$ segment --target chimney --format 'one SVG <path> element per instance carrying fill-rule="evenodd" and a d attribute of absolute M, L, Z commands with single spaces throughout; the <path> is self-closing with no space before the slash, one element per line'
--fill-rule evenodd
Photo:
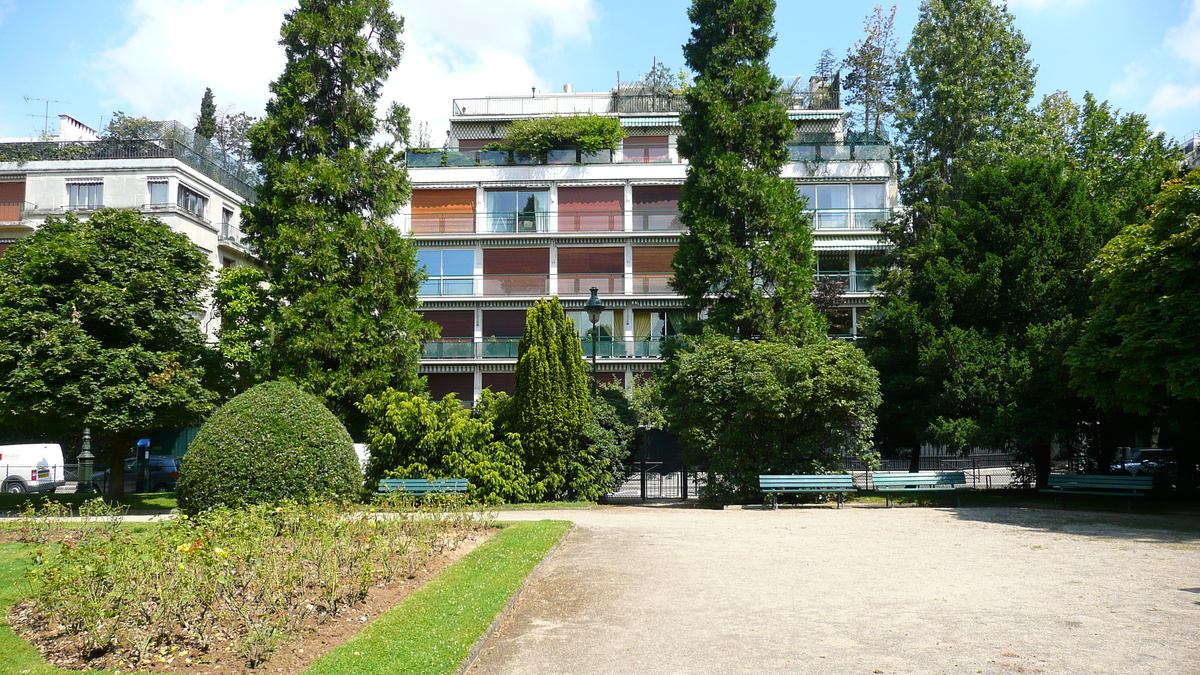
<path fill-rule="evenodd" d="M 564 85 L 562 89 L 563 93 L 573 93 L 573 88 L 572 84 L 569 83 Z"/>

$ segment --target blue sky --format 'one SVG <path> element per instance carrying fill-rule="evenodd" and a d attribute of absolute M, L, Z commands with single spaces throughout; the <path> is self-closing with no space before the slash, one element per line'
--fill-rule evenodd
<path fill-rule="evenodd" d="M 100 127 L 114 111 L 193 123 L 205 86 L 213 88 L 219 108 L 260 114 L 268 95 L 267 84 L 280 73 L 284 57 L 277 43 L 279 23 L 295 0 L 0 0 L 0 60 L 8 65 L 0 92 L 0 137 L 36 136 L 42 129 L 48 100 L 51 133 L 61 112 Z M 568 82 L 578 91 L 609 89 L 617 79 L 632 80 L 647 71 L 655 59 L 675 67 L 683 66 L 681 47 L 690 32 L 684 0 L 394 0 L 395 11 L 406 17 L 406 57 L 383 91 L 385 98 L 410 105 L 415 122 L 428 121 L 435 143 L 443 136 L 452 98 L 559 90 Z M 1063 88 L 1079 101 L 1087 90 L 1124 111 L 1146 113 L 1152 126 L 1180 139 L 1200 129 L 1200 0 L 1009 0 L 1016 24 L 1031 44 L 1030 56 L 1039 67 L 1037 98 Z M 778 76 L 809 75 L 823 48 L 842 56 L 862 34 L 863 20 L 877 3 L 873 0 L 808 1 L 780 0 L 775 22 L 779 39 L 770 61 Z M 897 29 L 903 47 L 917 18 L 919 2 L 907 1 L 898 4 Z"/>

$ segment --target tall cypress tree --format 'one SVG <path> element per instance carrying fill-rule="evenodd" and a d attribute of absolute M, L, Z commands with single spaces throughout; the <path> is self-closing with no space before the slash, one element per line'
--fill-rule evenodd
<path fill-rule="evenodd" d="M 694 0 L 688 14 L 693 24 L 692 37 L 683 49 L 687 63 L 698 74 L 694 85 L 686 93 L 689 110 L 680 116 L 684 133 L 679 142 L 679 153 L 690 161 L 680 203 L 681 218 L 688 227 L 674 261 L 674 286 L 696 310 L 707 307 L 710 327 L 732 336 L 785 336 L 815 338 L 823 326 L 811 303 L 813 261 L 811 228 L 793 184 L 780 176 L 787 157 L 785 144 L 795 133 L 780 95 L 781 81 L 770 74 L 766 58 L 773 44 L 774 0 Z"/>
<path fill-rule="evenodd" d="M 355 405 L 367 394 L 391 388 L 409 392 L 423 387 L 416 371 L 421 344 L 433 331 L 415 312 L 420 279 L 414 247 L 388 223 L 412 194 L 395 145 L 408 137 L 408 111 L 394 103 L 379 122 L 375 110 L 382 83 L 401 58 L 403 20 L 392 14 L 387 0 L 301 0 L 299 8 L 287 14 L 281 32 L 287 60 L 283 74 L 273 83 L 265 117 L 249 133 L 253 158 L 261 164 L 264 180 L 256 202 L 246 208 L 244 229 L 269 272 L 270 331 L 265 339 L 271 377 L 288 377 L 323 399 L 357 434 L 363 420 Z M 380 130 L 389 133 L 394 140 L 376 146 L 373 141 Z"/>
<path fill-rule="evenodd" d="M 197 136 L 207 139 L 211 139 L 215 135 L 216 129 L 216 108 L 214 100 L 214 96 L 211 88 L 206 88 L 202 100 L 195 130 Z"/>
<path fill-rule="evenodd" d="M 566 315 L 557 299 L 539 300 L 527 313 L 525 332 L 520 344 L 516 374 L 516 390 L 514 398 L 517 422 L 528 467 L 534 482 L 532 490 L 535 498 L 548 499 L 570 498 L 587 491 L 586 486 L 573 485 L 568 478 L 581 474 L 571 466 L 579 459 L 582 432 L 588 411 L 587 380 L 581 345 L 573 323 Z"/>

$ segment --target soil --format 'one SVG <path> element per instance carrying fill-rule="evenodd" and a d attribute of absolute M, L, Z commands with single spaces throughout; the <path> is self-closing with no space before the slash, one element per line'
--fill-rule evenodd
<path fill-rule="evenodd" d="M 187 651 L 170 652 L 158 655 L 154 663 L 137 668 L 123 657 L 128 656 L 119 652 L 84 661 L 80 656 L 80 649 L 72 637 L 38 619 L 27 601 L 12 607 L 8 620 L 15 631 L 35 646 L 49 664 L 68 669 L 111 669 L 123 672 L 152 669 L 154 673 L 176 673 L 180 675 L 247 675 L 303 673 L 315 660 L 351 639 L 373 620 L 396 606 L 443 570 L 479 546 L 498 530 L 493 529 L 475 533 L 456 548 L 432 559 L 416 576 L 373 588 L 364 602 L 344 610 L 305 634 L 297 636 L 281 644 L 266 662 L 252 669 L 236 653 L 234 640 L 228 637 L 214 639 L 207 652 Z M 16 541 L 16 533 L 0 533 L 0 540 Z"/>

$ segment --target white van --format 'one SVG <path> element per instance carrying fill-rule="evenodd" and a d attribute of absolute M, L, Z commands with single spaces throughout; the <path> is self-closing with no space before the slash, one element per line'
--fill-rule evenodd
<path fill-rule="evenodd" d="M 36 492 L 54 492 L 57 487 L 65 484 L 63 452 L 59 444 L 23 444 L 21 445 L 0 445 L 0 479 L 2 479 L 3 491 L 9 493 Z"/>

